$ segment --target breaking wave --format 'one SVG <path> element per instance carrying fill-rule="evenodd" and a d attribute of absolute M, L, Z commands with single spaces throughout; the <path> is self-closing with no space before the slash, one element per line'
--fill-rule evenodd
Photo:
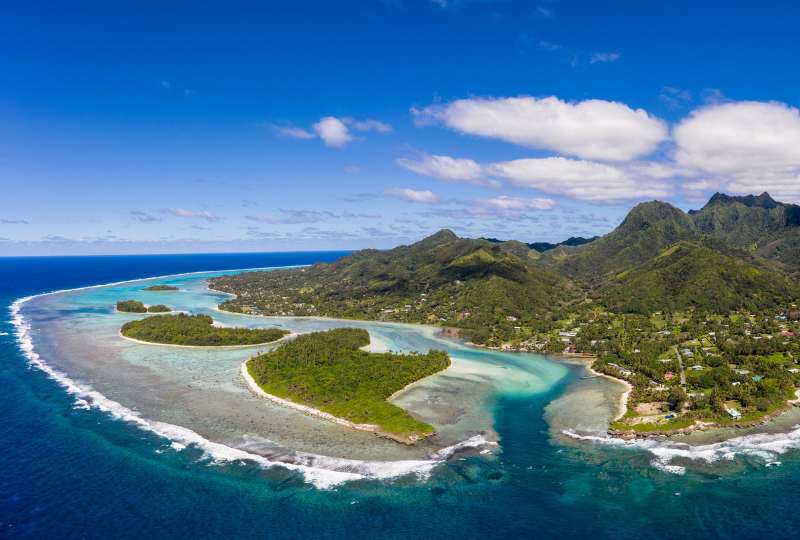
<path fill-rule="evenodd" d="M 34 349 L 31 333 L 31 327 L 20 312 L 23 304 L 32 299 L 54 294 L 117 285 L 142 280 L 129 280 L 116 283 L 58 291 L 20 298 L 10 306 L 12 323 L 19 347 L 31 366 L 43 372 L 58 383 L 75 401 L 74 407 L 81 409 L 93 408 L 109 414 L 112 418 L 126 422 L 144 431 L 156 434 L 169 441 L 167 446 L 177 451 L 190 447 L 200 449 L 212 464 L 241 461 L 255 462 L 264 468 L 280 467 L 301 473 L 304 480 L 320 489 L 329 489 L 350 481 L 375 479 L 381 480 L 413 475 L 421 481 L 427 480 L 433 468 L 459 452 L 470 449 L 496 446 L 498 444 L 478 435 L 429 455 L 427 459 L 395 461 L 364 461 L 344 459 L 293 451 L 266 439 L 247 437 L 241 447 L 233 447 L 211 441 L 187 428 L 142 417 L 138 412 L 108 398 L 88 385 L 74 380 L 46 363 Z"/>

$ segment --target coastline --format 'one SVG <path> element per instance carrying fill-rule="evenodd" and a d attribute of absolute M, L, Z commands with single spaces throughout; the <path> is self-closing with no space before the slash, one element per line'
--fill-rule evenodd
<path fill-rule="evenodd" d="M 384 431 L 378 425 L 366 424 L 357 424 L 343 418 L 337 417 L 314 408 L 285 399 L 265 392 L 256 382 L 250 374 L 247 365 L 248 359 L 240 364 L 240 373 L 247 383 L 252 392 L 275 403 L 337 424 L 346 427 L 375 433 L 376 436 L 393 440 L 396 442 L 411 445 L 419 439 L 404 438 Z"/>
<path fill-rule="evenodd" d="M 145 345 L 150 345 L 168 347 L 203 349 L 221 349 L 244 348 L 258 347 L 262 346 L 275 344 L 290 338 L 296 337 L 300 333 L 290 333 L 275 341 L 255 344 L 236 345 L 218 346 L 192 346 L 172 344 L 167 344 L 148 342 L 127 337 L 122 334 L 120 329 L 118 332 L 118 336 L 126 340 Z"/>
<path fill-rule="evenodd" d="M 607 375 L 593 370 L 591 364 L 586 368 L 591 374 L 599 377 L 603 377 L 624 384 L 627 390 L 620 396 L 619 412 L 612 420 L 612 422 L 619 420 L 626 414 L 628 409 L 627 407 L 628 399 L 633 389 L 633 387 L 628 381 Z"/>
<path fill-rule="evenodd" d="M 453 357 L 449 357 L 450 359 L 450 365 L 443 370 L 432 374 L 411 383 L 387 397 L 385 401 L 389 401 L 394 398 L 399 396 L 419 383 L 428 379 L 436 375 L 444 374 L 453 367 Z"/>
<path fill-rule="evenodd" d="M 133 315 L 163 315 L 184 313 L 188 315 L 190 312 L 186 310 L 171 310 L 167 312 L 153 312 L 155 313 L 145 312 L 141 313 L 137 312 L 126 312 L 120 311 L 114 306 L 114 310 L 116 314 Z"/>

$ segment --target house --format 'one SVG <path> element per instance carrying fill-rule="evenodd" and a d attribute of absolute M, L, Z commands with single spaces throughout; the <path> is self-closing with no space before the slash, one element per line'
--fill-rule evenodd
<path fill-rule="evenodd" d="M 739 420 L 741 417 L 741 413 L 738 411 L 732 408 L 728 409 L 726 409 L 729 415 L 735 420 Z"/>
<path fill-rule="evenodd" d="M 668 358 L 666 359 L 660 359 L 659 361 L 663 363 L 668 363 L 672 362 L 672 359 Z"/>
<path fill-rule="evenodd" d="M 741 375 L 746 375 L 750 373 L 748 370 L 733 370 L 737 373 Z"/>
<path fill-rule="evenodd" d="M 701 370 L 704 368 L 700 365 L 696 365 L 691 367 L 692 370 Z"/>
<path fill-rule="evenodd" d="M 664 377 L 668 380 L 674 377 L 675 375 L 671 373 L 666 373 Z"/>
<path fill-rule="evenodd" d="M 787 371 L 790 373 L 800 373 L 800 370 L 794 368 Z"/>
<path fill-rule="evenodd" d="M 517 318 L 513 316 L 506 316 L 506 320 L 512 322 L 517 320 Z"/>

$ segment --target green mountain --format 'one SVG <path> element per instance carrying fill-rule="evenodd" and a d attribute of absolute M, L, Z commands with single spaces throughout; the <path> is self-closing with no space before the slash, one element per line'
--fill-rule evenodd
<path fill-rule="evenodd" d="M 738 247 L 753 251 L 759 255 L 785 265 L 788 273 L 800 273 L 800 206 L 776 201 L 765 192 L 758 196 L 730 196 L 717 192 L 702 209 L 689 212 L 698 232 L 709 235 Z"/>
<path fill-rule="evenodd" d="M 398 247 L 388 251 L 368 250 L 359 251 L 331 263 L 319 263 L 307 269 L 235 274 L 209 279 L 211 288 L 238 295 L 220 304 L 220 308 L 228 311 L 269 314 L 320 315 L 365 319 L 381 319 L 423 322 L 446 320 L 454 313 L 468 313 L 469 325 L 478 326 L 490 325 L 496 319 L 556 308 L 560 305 L 581 300 L 584 296 L 570 283 L 527 259 L 527 247 L 517 241 L 502 244 L 458 238 L 450 230 L 443 230 L 413 245 Z"/>
<path fill-rule="evenodd" d="M 529 325 L 543 324 L 554 317 L 599 306 L 611 311 L 642 314 L 665 309 L 682 310 L 690 306 L 718 312 L 742 308 L 754 310 L 783 305 L 800 297 L 795 273 L 800 257 L 799 207 L 775 201 L 767 194 L 735 198 L 717 193 L 701 210 L 688 214 L 665 202 L 653 201 L 637 205 L 614 231 L 588 242 L 568 241 L 541 253 L 516 240 L 462 239 L 446 228 L 416 243 L 384 251 L 369 249 L 356 252 L 331 263 L 320 263 L 305 269 L 246 273 L 210 278 L 211 288 L 237 295 L 219 305 L 223 310 L 268 315 L 314 315 L 403 322 L 434 322 L 482 331 L 513 333 L 516 319 L 521 318 Z"/>
<path fill-rule="evenodd" d="M 652 259 L 633 266 L 620 274 L 597 286 L 593 295 L 612 311 L 647 314 L 666 309 L 683 310 L 691 306 L 718 313 L 741 309 L 756 310 L 790 303 L 798 297 L 798 288 L 780 274 L 768 268 L 755 256 L 708 236 L 700 236 L 693 239 L 681 240 L 663 249 Z"/>
<path fill-rule="evenodd" d="M 654 258 L 664 249 L 681 240 L 697 237 L 693 221 L 685 213 L 669 204 L 657 200 L 637 205 L 614 231 L 591 243 L 569 248 L 559 248 L 543 254 L 538 260 L 540 264 L 554 267 L 559 274 L 583 281 L 592 280 L 617 274 Z"/>

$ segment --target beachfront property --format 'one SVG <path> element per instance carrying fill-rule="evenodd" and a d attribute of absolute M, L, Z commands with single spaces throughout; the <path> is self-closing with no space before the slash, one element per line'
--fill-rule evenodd
<path fill-rule="evenodd" d="M 726 408 L 726 410 L 731 417 L 735 420 L 737 420 L 741 419 L 741 414 L 738 410 L 731 408 Z"/>

